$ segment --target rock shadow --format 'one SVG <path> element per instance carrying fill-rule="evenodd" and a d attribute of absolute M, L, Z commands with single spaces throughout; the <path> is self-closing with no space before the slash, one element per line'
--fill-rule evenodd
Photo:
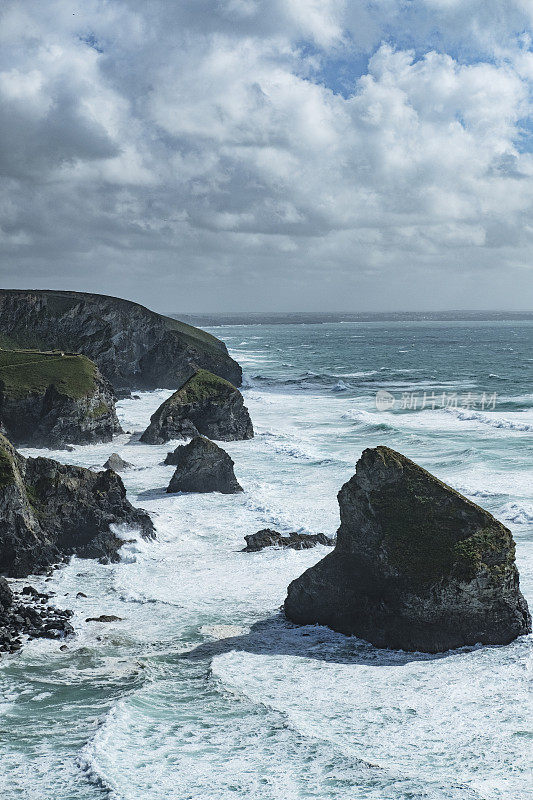
<path fill-rule="evenodd" d="M 178 659 L 197 661 L 208 660 L 231 651 L 241 651 L 261 655 L 283 655 L 336 663 L 372 666 L 403 666 L 411 662 L 431 661 L 470 653 L 478 647 L 467 647 L 436 654 L 380 649 L 361 639 L 337 633 L 326 627 L 314 625 L 299 626 L 292 623 L 281 613 L 253 624 L 248 633 L 231 637 L 206 642 L 185 653 L 179 654 Z"/>

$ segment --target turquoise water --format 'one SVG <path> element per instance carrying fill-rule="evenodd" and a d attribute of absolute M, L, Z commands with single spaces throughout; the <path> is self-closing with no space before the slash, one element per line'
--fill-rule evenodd
<path fill-rule="evenodd" d="M 152 512 L 159 540 L 126 544 L 120 565 L 105 565 L 75 559 L 46 582 L 39 577 L 31 582 L 56 592 L 58 605 L 74 608 L 76 636 L 62 652 L 57 642 L 31 641 L 21 654 L 0 661 L 0 790 L 4 799 L 72 800 L 109 797 L 119 800 L 193 800 L 326 798 L 388 800 L 526 800 L 530 788 L 531 708 L 527 679 L 532 637 L 521 638 L 509 646 L 457 651 L 437 657 L 383 651 L 319 627 L 292 628 L 278 612 L 289 582 L 328 551 L 322 547 L 302 552 L 267 551 L 243 555 L 244 535 L 267 525 L 282 531 L 334 532 L 338 524 L 337 492 L 365 447 L 387 444 L 405 453 L 502 519 L 514 531 L 523 592 L 533 602 L 533 507 L 531 481 L 533 325 L 530 320 L 332 321 L 322 324 L 260 324 L 241 318 L 209 330 L 224 339 L 245 370 L 245 397 L 257 431 L 254 440 L 226 444 L 245 492 L 242 496 L 174 496 L 164 493 L 173 469 L 160 464 L 171 445 L 140 445 L 137 435 L 123 434 L 111 445 L 86 446 L 53 455 L 61 460 L 96 467 L 115 449 L 137 469 L 123 474 L 131 500 Z M 170 390 L 161 389 L 118 404 L 124 429 L 139 433 Z M 379 390 L 392 394 L 394 408 L 379 411 L 374 398 Z M 112 613 L 123 619 L 113 624 L 85 623 L 85 618 Z"/>

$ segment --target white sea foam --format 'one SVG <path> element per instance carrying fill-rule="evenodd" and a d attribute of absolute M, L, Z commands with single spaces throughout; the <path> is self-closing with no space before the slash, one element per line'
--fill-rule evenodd
<path fill-rule="evenodd" d="M 331 551 L 325 547 L 302 551 L 268 549 L 257 553 L 241 553 L 245 535 L 264 527 L 333 534 L 339 523 L 336 495 L 364 448 L 386 443 L 407 454 L 502 519 L 514 531 L 523 592 L 533 597 L 531 480 L 526 447 L 533 419 L 524 412 L 489 412 L 486 419 L 440 410 L 377 412 L 372 397 L 308 390 L 296 394 L 257 384 L 244 394 L 258 435 L 250 441 L 225 443 L 245 492 L 241 495 L 169 495 L 164 492 L 174 469 L 160 463 L 176 442 L 154 447 L 140 443 L 137 436 L 171 390 L 137 393 L 140 399 L 121 400 L 117 408 L 126 433 L 110 443 L 74 448 L 73 452 L 24 451 L 98 469 L 114 450 L 136 467 L 122 474 L 131 501 L 151 512 L 157 531 L 157 541 L 136 540 L 124 546 L 122 563 L 106 565 L 76 558 L 53 574 L 30 580 L 37 587 L 55 591 L 56 605 L 73 608 L 76 636 L 62 652 L 58 641 L 35 640 L 18 657 L 5 659 L 0 670 L 1 720 L 5 744 L 0 744 L 0 789 L 4 799 L 92 800 L 106 795 L 114 800 L 230 800 L 302 800 L 406 800 L 527 800 L 528 706 L 525 665 L 530 642 L 524 638 L 507 647 L 482 648 L 434 657 L 382 651 L 319 627 L 296 628 L 285 623 L 279 612 L 289 582 Z M 104 613 L 122 618 L 114 623 L 85 622 Z M 257 370 L 261 361 L 252 352 L 248 367 Z M 491 424 L 496 420 L 516 423 L 515 428 Z"/>

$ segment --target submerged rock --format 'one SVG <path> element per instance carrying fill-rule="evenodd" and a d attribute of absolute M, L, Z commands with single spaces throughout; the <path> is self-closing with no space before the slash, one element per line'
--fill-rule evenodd
<path fill-rule="evenodd" d="M 85 468 L 61 464 L 49 458 L 25 458 L 16 452 L 8 440 L 0 434 L 0 573 L 17 578 L 41 571 L 73 554 L 88 558 L 97 558 L 104 561 L 117 561 L 123 540 L 109 529 L 111 524 L 123 524 L 140 530 L 147 537 L 153 536 L 153 525 L 146 511 L 134 508 L 126 498 L 125 488 L 118 474 L 110 470 L 96 473 Z"/>
<path fill-rule="evenodd" d="M 132 468 L 132 464 L 122 459 L 120 455 L 116 453 L 112 453 L 103 466 L 104 469 L 110 469 L 119 472 L 127 469 Z"/>
<path fill-rule="evenodd" d="M 255 552 L 268 547 L 276 547 L 289 548 L 297 550 L 308 549 L 319 544 L 330 546 L 335 545 L 335 540 L 322 533 L 316 534 L 301 534 L 292 532 L 285 536 L 271 529 L 263 529 L 254 534 L 245 536 L 246 546 L 242 552 Z"/>
<path fill-rule="evenodd" d="M 238 493 L 243 491 L 234 474 L 234 463 L 228 453 L 206 438 L 199 436 L 192 439 L 189 444 L 178 447 L 173 454 L 176 458 L 177 468 L 166 491 L 170 493 L 181 492 L 220 492 L 226 494 Z"/>
<path fill-rule="evenodd" d="M 404 456 L 386 447 L 365 450 L 357 465 L 356 473 L 339 491 L 341 522 L 334 551 L 290 584 L 284 610 L 288 618 L 299 624 L 323 624 L 343 633 L 357 635 L 380 647 L 436 652 L 474 644 L 507 644 L 518 636 L 531 631 L 531 619 L 526 602 L 519 590 L 519 577 L 515 562 L 515 546 L 511 532 L 492 516 Z"/>
<path fill-rule="evenodd" d="M 46 350 L 51 349 L 74 350 L 87 356 L 97 364 L 101 372 L 117 392 L 127 392 L 132 389 L 151 389 L 180 386 L 199 368 L 205 368 L 239 386 L 242 380 L 242 369 L 228 354 L 225 344 L 211 334 L 177 320 L 153 312 L 137 303 L 103 295 L 66 291 L 20 290 L 0 290 L 0 334 L 9 347 L 35 347 Z"/>
<path fill-rule="evenodd" d="M 229 382 L 204 370 L 198 370 L 184 385 L 162 404 L 152 416 L 150 424 L 141 437 L 141 441 L 150 444 L 161 444 L 173 439 L 186 438 L 203 435 L 212 439 L 225 441 L 249 439 L 253 437 L 253 427 L 248 411 L 244 405 L 242 394 Z"/>
<path fill-rule="evenodd" d="M 61 448 L 70 443 L 81 444 L 110 441 L 115 433 L 120 433 L 121 429 L 115 410 L 115 397 L 111 386 L 102 376 L 94 363 L 84 356 L 70 353 L 29 350 L 0 350 L 0 425 L 9 438 L 16 443 L 39 447 Z"/>
<path fill-rule="evenodd" d="M 115 615 L 107 615 L 103 614 L 98 617 L 92 617 L 86 618 L 85 622 L 97 622 L 106 623 L 118 621 L 123 621 L 123 618 Z"/>

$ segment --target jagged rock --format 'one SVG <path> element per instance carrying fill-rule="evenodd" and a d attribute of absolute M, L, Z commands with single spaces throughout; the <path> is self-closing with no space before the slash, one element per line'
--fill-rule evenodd
<path fill-rule="evenodd" d="M 65 291 L 21 290 L 0 290 L 0 332 L 3 336 L 4 346 L 31 347 L 47 350 L 55 349 L 72 350 L 85 354 L 97 364 L 101 372 L 119 393 L 133 389 L 150 389 L 180 386 L 199 368 L 207 369 L 239 386 L 242 380 L 242 369 L 229 355 L 223 342 L 204 331 L 171 318 L 155 313 L 136 303 L 103 295 Z"/>
<path fill-rule="evenodd" d="M 507 644 L 518 636 L 531 631 L 531 619 L 526 602 L 519 590 L 519 577 L 515 562 L 515 546 L 511 532 L 492 516 L 404 456 L 386 447 L 365 450 L 357 465 L 356 473 L 339 491 L 341 522 L 334 551 L 290 584 L 284 610 L 288 618 L 299 624 L 321 623 L 343 633 L 357 635 L 380 647 L 436 652 L 474 644 Z"/>
<path fill-rule="evenodd" d="M 81 467 L 64 465 L 47 458 L 25 458 L 16 452 L 8 440 L 0 434 L 0 573 L 17 578 L 41 571 L 73 554 L 88 558 L 96 558 L 106 561 L 117 561 L 123 540 L 109 529 L 111 524 L 122 524 L 141 530 L 146 537 L 153 537 L 153 525 L 147 513 L 132 506 L 126 498 L 126 492 L 118 474 L 110 470 L 96 473 Z"/>
<path fill-rule="evenodd" d="M 120 455 L 116 453 L 112 453 L 103 466 L 105 470 L 106 469 L 110 469 L 116 472 L 120 472 L 127 469 L 132 468 L 132 464 L 122 459 Z"/>
<path fill-rule="evenodd" d="M 186 438 L 202 435 L 212 439 L 227 441 L 253 438 L 253 426 L 241 394 L 231 383 L 204 370 L 198 370 L 184 385 L 162 404 L 152 416 L 150 424 L 141 437 L 141 441 L 150 444 L 161 444 L 173 439 Z"/>
<path fill-rule="evenodd" d="M 69 610 L 61 610 L 47 604 L 49 596 L 41 594 L 34 588 L 30 586 L 24 587 L 22 592 L 23 602 L 13 592 L 7 581 L 4 577 L 0 577 L 0 651 L 12 653 L 20 649 L 23 635 L 33 638 L 39 637 L 54 638 L 62 638 L 73 633 L 73 629 L 67 619 L 74 613 Z"/>
<path fill-rule="evenodd" d="M 297 550 L 309 549 L 319 544 L 330 546 L 335 545 L 335 540 L 322 533 L 316 534 L 301 534 L 292 532 L 285 536 L 271 529 L 263 529 L 255 533 L 244 537 L 247 543 L 245 548 L 243 548 L 243 552 L 256 552 L 268 547 L 276 547 L 289 548 Z"/>
<path fill-rule="evenodd" d="M 60 352 L 45 352 L 34 350 L 0 350 L 0 424 L 3 430 L 15 443 L 40 447 L 63 448 L 70 442 L 81 444 L 111 440 L 114 433 L 120 433 L 121 429 L 115 410 L 115 397 L 111 386 L 102 376 L 94 363 L 82 355 Z"/>
<path fill-rule="evenodd" d="M 238 493 L 243 491 L 236 479 L 233 468 L 234 463 L 230 456 L 223 449 L 204 437 L 195 437 L 189 444 L 178 447 L 174 453 L 177 460 L 177 468 L 166 491 L 170 493 L 181 492 L 220 492 L 226 494 Z"/>
<path fill-rule="evenodd" d="M 177 446 L 173 451 L 169 451 L 163 462 L 162 461 L 163 465 L 171 465 L 176 466 L 179 462 L 180 455 L 180 451 L 183 446 Z"/>
<path fill-rule="evenodd" d="M 101 615 L 98 617 L 92 617 L 86 618 L 85 622 L 100 622 L 107 623 L 117 621 L 123 621 L 123 618 L 119 617 L 115 615 Z"/>

